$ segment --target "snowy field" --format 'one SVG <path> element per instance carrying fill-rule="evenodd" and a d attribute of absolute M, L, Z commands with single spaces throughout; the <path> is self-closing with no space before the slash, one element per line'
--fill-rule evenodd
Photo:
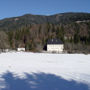
<path fill-rule="evenodd" d="M 78 54 L 50 54 L 38 53 L 34 53 L 18 52 L 16 53 L 12 52 L 14 53 L 4 53 L 0 54 L 0 90 L 90 90 L 90 55 Z"/>

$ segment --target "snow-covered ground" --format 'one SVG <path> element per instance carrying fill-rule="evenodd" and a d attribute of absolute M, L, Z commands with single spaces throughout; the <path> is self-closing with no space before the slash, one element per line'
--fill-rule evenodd
<path fill-rule="evenodd" d="M 82 83 L 84 83 L 90 85 L 90 55 L 78 54 L 53 54 L 37 53 L 20 52 L 13 53 L 15 52 L 11 53 L 4 53 L 0 54 L 0 77 L 1 77 L 0 81 L 4 81 L 3 80 L 2 76 L 6 73 L 8 72 L 13 73 L 14 77 L 25 78 L 26 78 L 25 73 L 30 74 L 36 73 L 40 73 L 43 72 L 41 73 L 52 74 L 58 76 L 64 79 L 69 81 L 74 80 L 77 82 Z M 0 86 L 0 87 L 4 87 L 2 86 Z"/>

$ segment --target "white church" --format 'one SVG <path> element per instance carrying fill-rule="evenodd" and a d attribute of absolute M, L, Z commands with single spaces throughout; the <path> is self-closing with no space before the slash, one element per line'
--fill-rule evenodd
<path fill-rule="evenodd" d="M 47 43 L 47 52 L 51 52 L 62 53 L 64 49 L 64 45 L 60 39 L 49 39 Z"/>

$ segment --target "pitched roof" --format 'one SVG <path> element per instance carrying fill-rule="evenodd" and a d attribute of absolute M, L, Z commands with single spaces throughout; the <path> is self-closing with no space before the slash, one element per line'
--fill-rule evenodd
<path fill-rule="evenodd" d="M 47 44 L 63 44 L 63 42 L 59 39 L 49 39 L 47 42 Z"/>

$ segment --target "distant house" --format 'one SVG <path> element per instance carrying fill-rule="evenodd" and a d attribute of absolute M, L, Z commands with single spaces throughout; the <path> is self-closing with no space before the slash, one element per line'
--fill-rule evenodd
<path fill-rule="evenodd" d="M 25 51 L 25 45 L 22 44 L 18 46 L 17 51 Z"/>
<path fill-rule="evenodd" d="M 47 51 L 50 52 L 56 52 L 58 53 L 61 52 L 59 53 L 63 52 L 64 46 L 64 45 L 60 39 L 49 39 L 47 43 Z"/>
<path fill-rule="evenodd" d="M 4 52 L 9 52 L 11 50 L 9 49 L 4 49 Z"/>
<path fill-rule="evenodd" d="M 9 49 L 0 49 L 0 52 L 8 52 L 12 50 Z"/>
<path fill-rule="evenodd" d="M 17 51 L 25 51 L 25 48 L 17 48 Z"/>

